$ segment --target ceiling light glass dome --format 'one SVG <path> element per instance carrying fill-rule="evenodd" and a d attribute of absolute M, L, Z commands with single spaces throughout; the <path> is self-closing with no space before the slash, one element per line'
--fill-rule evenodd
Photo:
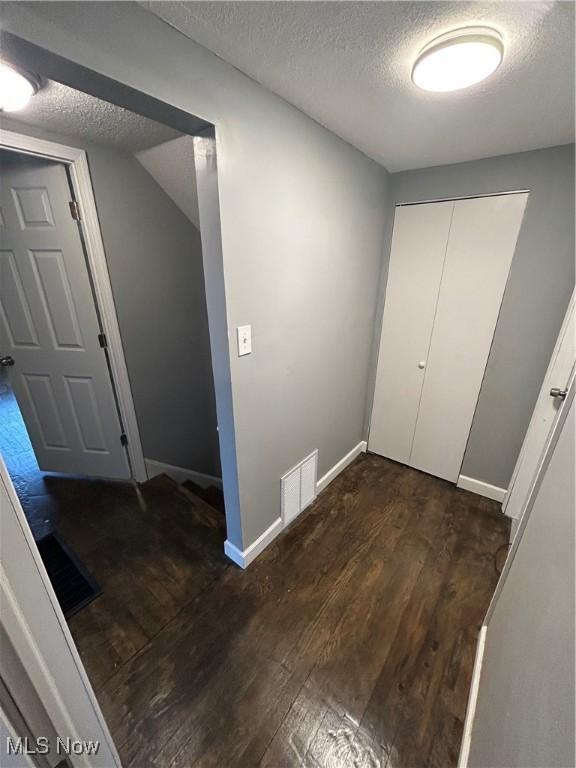
<path fill-rule="evenodd" d="M 8 112 L 17 111 L 25 107 L 36 92 L 40 86 L 40 79 L 36 76 L 19 69 L 3 61 L 0 61 L 0 111 Z"/>
<path fill-rule="evenodd" d="M 501 36 L 495 30 L 485 27 L 469 27 L 452 31 L 433 40 L 419 53 L 412 71 L 412 81 L 420 88 L 427 91 L 444 92 L 459 90 L 473 85 L 489 77 L 499 66 L 503 58 L 504 48 Z"/>

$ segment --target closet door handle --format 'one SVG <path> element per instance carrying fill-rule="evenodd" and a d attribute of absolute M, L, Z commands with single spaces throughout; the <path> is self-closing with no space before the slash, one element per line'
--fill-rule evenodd
<path fill-rule="evenodd" d="M 426 365 L 426 361 L 419 361 L 418 366 L 419 369 L 424 369 Z"/>

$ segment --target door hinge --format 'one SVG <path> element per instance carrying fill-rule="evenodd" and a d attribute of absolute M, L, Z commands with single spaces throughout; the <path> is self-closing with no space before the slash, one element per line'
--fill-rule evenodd
<path fill-rule="evenodd" d="M 126 434 L 124 433 L 122 433 L 120 437 L 120 439 L 121 445 L 126 446 L 128 445 L 128 439 Z"/>
<path fill-rule="evenodd" d="M 98 337 L 99 344 L 101 348 L 106 348 L 108 347 L 106 335 L 104 333 L 100 333 L 99 332 Z"/>
<path fill-rule="evenodd" d="M 80 221 L 81 219 L 79 203 L 74 200 L 69 202 L 70 210 L 72 218 L 76 221 Z"/>

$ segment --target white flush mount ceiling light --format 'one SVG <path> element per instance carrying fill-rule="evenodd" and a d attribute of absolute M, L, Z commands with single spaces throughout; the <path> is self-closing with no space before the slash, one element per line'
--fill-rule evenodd
<path fill-rule="evenodd" d="M 5 62 L 0 61 L 0 111 L 9 112 L 20 110 L 26 106 L 33 95 L 37 92 L 40 87 L 40 78 Z"/>
<path fill-rule="evenodd" d="M 481 81 L 490 76 L 498 67 L 502 61 L 504 50 L 502 38 L 499 33 L 489 27 L 468 27 L 453 31 L 436 38 L 426 45 L 419 54 L 412 71 L 412 80 L 420 89 L 437 92 L 447 92 L 463 89 Z"/>

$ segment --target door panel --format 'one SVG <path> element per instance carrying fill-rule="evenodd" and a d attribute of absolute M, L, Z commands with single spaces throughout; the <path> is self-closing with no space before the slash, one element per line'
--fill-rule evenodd
<path fill-rule="evenodd" d="M 369 440 L 369 450 L 404 463 L 409 461 L 425 369 L 418 366 L 427 359 L 454 202 L 446 202 L 396 207 L 375 391 Z"/>
<path fill-rule="evenodd" d="M 32 319 L 30 310 L 15 263 L 14 253 L 10 251 L 1 251 L 0 256 L 0 289 L 2 293 L 2 301 L 0 305 L 0 309 L 3 319 L 3 326 L 11 347 L 39 347 L 38 337 Z M 2 242 L 4 239 L 4 233 L 2 233 Z"/>
<path fill-rule="evenodd" d="M 411 466 L 456 483 L 459 474 L 481 384 L 527 199 L 526 193 L 456 201 L 454 210 L 433 332 L 410 461 Z"/>
<path fill-rule="evenodd" d="M 52 339 L 52 343 L 55 348 L 74 348 L 83 349 L 82 341 L 78 321 L 70 287 L 63 264 L 63 255 L 61 251 L 40 251 L 36 250 L 30 252 L 38 292 L 45 312 L 45 316 Z"/>
<path fill-rule="evenodd" d="M 53 227 L 55 224 L 48 191 L 45 187 L 20 187 L 12 186 L 12 194 L 16 211 L 19 221 L 22 230 L 32 227 Z"/>
<path fill-rule="evenodd" d="M 0 186 L 0 206 L 2 214 L 0 265 L 0 353 L 14 358 L 15 364 L 7 369 L 41 470 L 122 478 L 130 476 L 126 452 L 120 441 L 121 428 L 105 353 L 98 342 L 100 328 L 78 225 L 72 218 L 69 210 L 70 192 L 65 167 L 58 163 L 1 152 L 2 182 Z"/>
<path fill-rule="evenodd" d="M 106 452 L 105 440 L 98 416 L 97 405 L 92 380 L 86 377 L 70 377 L 65 378 L 72 410 L 78 429 L 84 451 Z"/>
<path fill-rule="evenodd" d="M 53 392 L 50 377 L 40 375 L 22 374 L 23 390 L 26 396 L 24 400 L 24 406 L 29 405 L 32 414 L 44 449 L 68 449 L 68 444 L 66 439 L 65 432 L 56 403 L 56 399 Z"/>

